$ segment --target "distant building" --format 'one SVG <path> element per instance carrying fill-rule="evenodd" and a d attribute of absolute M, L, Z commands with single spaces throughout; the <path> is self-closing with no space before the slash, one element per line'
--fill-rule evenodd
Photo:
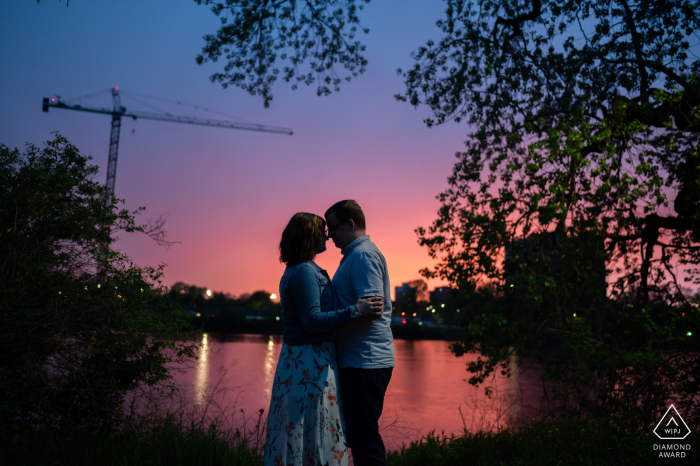
<path fill-rule="evenodd" d="M 437 287 L 430 293 L 430 300 L 431 304 L 435 305 L 439 305 L 445 303 L 450 297 L 452 291 L 451 287 L 447 286 Z"/>
<path fill-rule="evenodd" d="M 412 293 L 415 297 L 415 289 L 408 284 L 410 283 L 404 283 L 400 286 L 395 287 L 395 301 L 397 302 L 409 299 Z"/>

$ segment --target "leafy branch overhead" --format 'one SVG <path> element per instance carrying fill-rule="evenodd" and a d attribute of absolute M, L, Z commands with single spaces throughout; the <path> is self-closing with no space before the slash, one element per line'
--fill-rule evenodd
<path fill-rule="evenodd" d="M 318 95 L 328 95 L 338 91 L 342 81 L 348 81 L 364 72 L 367 61 L 363 54 L 365 47 L 356 37 L 359 28 L 366 34 L 369 30 L 361 27 L 358 12 L 371 0 L 310 0 L 298 2 L 294 0 L 273 1 L 237 0 L 194 0 L 198 4 L 210 5 L 213 13 L 220 17 L 221 26 L 217 33 L 204 36 L 206 45 L 196 58 L 197 63 L 216 62 L 222 57 L 225 61 L 223 72 L 214 73 L 210 79 L 226 88 L 230 85 L 238 86 L 251 94 L 264 97 L 264 107 L 268 107 L 273 97 L 271 90 L 273 83 L 280 77 L 287 82 L 292 82 L 292 88 L 296 89 L 299 83 L 310 85 L 316 83 Z"/>
<path fill-rule="evenodd" d="M 697 147 L 700 97 L 699 62 L 691 56 L 690 45 L 700 26 L 698 5 L 685 1 L 645 1 L 632 4 L 625 0 L 569 2 L 555 0 L 518 4 L 493 0 L 476 2 L 449 1 L 445 19 L 437 23 L 444 35 L 438 44 L 430 42 L 416 51 L 414 68 L 404 73 L 407 89 L 398 99 L 430 106 L 435 117 L 425 121 L 429 126 L 450 120 L 467 121 L 474 129 L 450 179 L 451 188 L 440 196 L 445 205 L 439 219 L 421 240 L 435 253 L 446 252 L 451 263 L 444 262 L 438 272 L 455 283 L 476 277 L 468 270 L 485 272 L 469 241 L 483 238 L 472 217 L 483 207 L 482 214 L 506 227 L 511 240 L 535 228 L 563 230 L 588 222 L 587 230 L 594 225 L 607 239 L 611 254 L 637 242 L 645 251 L 637 275 L 628 276 L 628 285 L 641 277 L 641 294 L 647 295 L 653 258 L 646 249 L 662 245 L 659 238 L 664 231 L 675 232 L 673 244 L 664 246 L 666 260 L 696 261 L 695 243 L 700 235 L 700 171 Z M 671 191 L 677 191 L 674 202 L 675 217 L 665 208 Z M 468 266 L 464 262 L 465 254 L 475 262 Z M 461 242 L 467 249 L 455 249 Z M 493 255 L 486 248 L 479 253 Z M 509 220 L 517 213 L 519 221 Z"/>

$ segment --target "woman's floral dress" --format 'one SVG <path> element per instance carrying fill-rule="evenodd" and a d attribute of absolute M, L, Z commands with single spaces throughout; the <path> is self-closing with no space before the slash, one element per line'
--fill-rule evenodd
<path fill-rule="evenodd" d="M 319 343 L 293 346 L 283 343 L 275 375 L 267 424 L 264 458 L 264 466 L 279 466 L 283 465 L 306 466 L 333 465 L 346 466 L 348 463 L 344 424 L 339 403 L 337 366 L 334 342 Z"/>

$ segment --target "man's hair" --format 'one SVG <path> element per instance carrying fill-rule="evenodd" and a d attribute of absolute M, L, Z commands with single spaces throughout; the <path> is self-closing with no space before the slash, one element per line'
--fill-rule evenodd
<path fill-rule="evenodd" d="M 301 212 L 295 214 L 288 223 L 283 232 L 279 247 L 280 251 L 280 262 L 290 265 L 296 264 L 310 260 L 315 256 L 315 252 L 325 232 L 325 227 L 326 223 L 321 217 L 310 213 Z"/>
<path fill-rule="evenodd" d="M 344 200 L 338 202 L 333 205 L 326 211 L 324 216 L 327 219 L 330 213 L 334 213 L 336 218 L 342 223 L 345 223 L 352 219 L 359 229 L 366 229 L 365 217 L 361 208 L 355 200 Z"/>

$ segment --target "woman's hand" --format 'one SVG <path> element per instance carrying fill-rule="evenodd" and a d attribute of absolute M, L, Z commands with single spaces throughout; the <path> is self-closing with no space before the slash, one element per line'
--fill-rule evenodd
<path fill-rule="evenodd" d="M 362 316 L 371 316 L 376 319 L 381 317 L 383 313 L 384 302 L 384 298 L 380 296 L 371 296 L 369 297 L 363 297 L 358 300 L 357 305 L 359 311 Z"/>

